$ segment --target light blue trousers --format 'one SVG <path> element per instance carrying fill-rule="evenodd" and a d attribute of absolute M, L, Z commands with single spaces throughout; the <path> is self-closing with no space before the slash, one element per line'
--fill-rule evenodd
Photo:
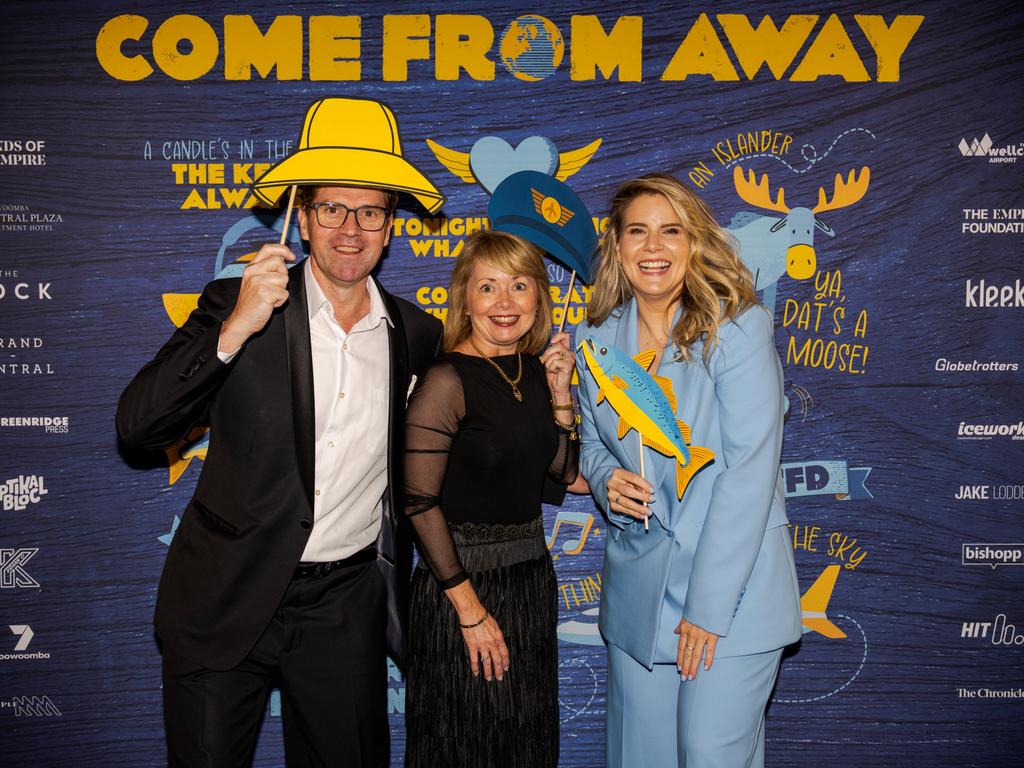
<path fill-rule="evenodd" d="M 613 768 L 761 768 L 765 765 L 764 742 L 764 718 L 766 706 L 778 673 L 783 649 L 752 655 L 716 658 L 710 671 L 701 668 L 693 681 L 682 681 L 674 664 L 657 664 L 650 671 L 613 645 L 608 645 L 607 766 Z"/>

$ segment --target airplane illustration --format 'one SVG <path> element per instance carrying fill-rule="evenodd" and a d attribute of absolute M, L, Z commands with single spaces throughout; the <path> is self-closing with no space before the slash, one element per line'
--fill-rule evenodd
<path fill-rule="evenodd" d="M 845 638 L 846 634 L 827 618 L 826 610 L 840 570 L 840 565 L 828 565 L 814 582 L 801 597 L 801 604 L 803 633 L 816 632 L 828 638 L 835 639 Z"/>

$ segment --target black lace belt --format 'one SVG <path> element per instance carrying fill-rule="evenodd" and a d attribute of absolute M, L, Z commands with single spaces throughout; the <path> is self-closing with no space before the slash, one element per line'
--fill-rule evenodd
<path fill-rule="evenodd" d="M 483 571 L 535 559 L 547 555 L 547 548 L 542 521 L 539 516 L 530 522 L 513 524 L 477 523 L 457 523 L 449 526 L 453 541 L 463 566 L 467 571 Z M 425 567 L 425 562 L 421 559 L 418 567 Z"/>

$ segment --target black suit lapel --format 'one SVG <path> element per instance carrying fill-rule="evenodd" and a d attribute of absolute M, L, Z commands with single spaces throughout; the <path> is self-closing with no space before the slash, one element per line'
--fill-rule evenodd
<path fill-rule="evenodd" d="M 289 270 L 289 299 L 283 310 L 288 361 L 296 453 L 301 477 L 308 503 L 312 509 L 315 472 L 315 428 L 313 375 L 309 320 L 305 287 L 305 265 L 301 263 Z"/>
<path fill-rule="evenodd" d="M 392 323 L 388 325 L 390 368 L 390 388 L 388 426 L 388 488 L 385 507 L 385 522 L 393 531 L 397 517 L 401 512 L 401 488 L 399 488 L 401 473 L 396 470 L 404 460 L 404 409 L 408 378 L 408 349 L 405 328 L 401 312 L 393 297 L 378 285 L 383 302 Z M 381 553 L 393 561 L 395 557 L 394 543 L 381 540 L 379 548 Z"/>

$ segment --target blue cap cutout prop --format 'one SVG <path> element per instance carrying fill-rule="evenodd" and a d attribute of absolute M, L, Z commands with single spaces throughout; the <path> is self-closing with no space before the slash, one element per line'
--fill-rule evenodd
<path fill-rule="evenodd" d="M 569 186 L 544 173 L 531 170 L 515 172 L 502 181 L 494 191 L 488 206 L 488 215 L 492 229 L 517 235 L 539 247 L 555 259 L 576 272 L 584 282 L 590 283 L 593 256 L 598 244 L 591 215 L 582 201 Z"/>

